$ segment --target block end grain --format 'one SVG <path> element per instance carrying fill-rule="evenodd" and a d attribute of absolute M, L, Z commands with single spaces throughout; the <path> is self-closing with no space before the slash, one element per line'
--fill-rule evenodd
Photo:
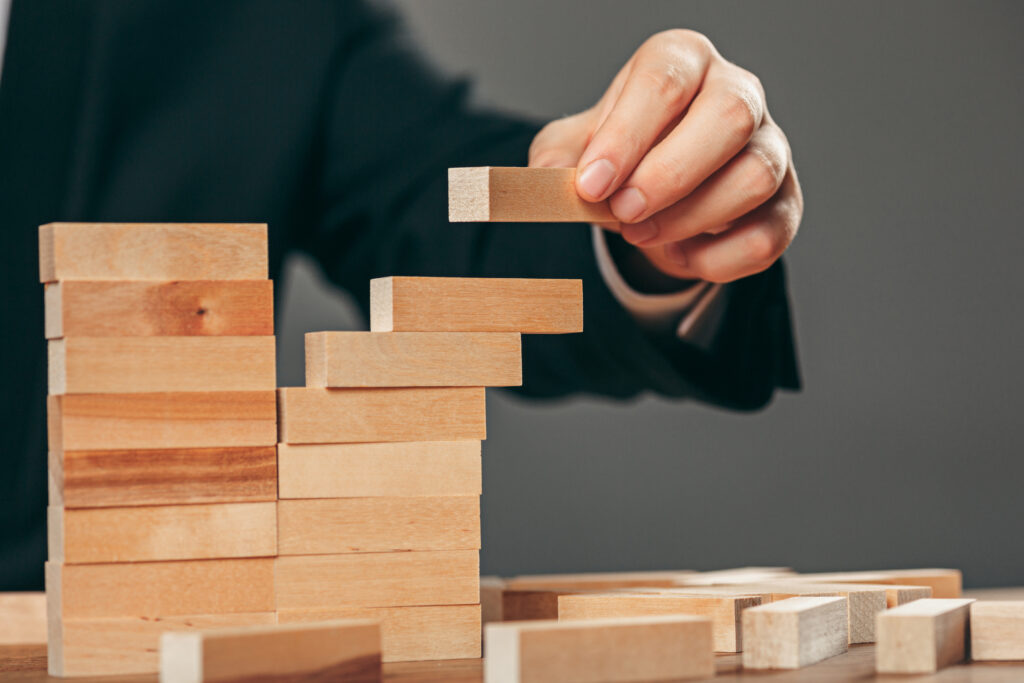
<path fill-rule="evenodd" d="M 490 190 L 489 185 L 490 169 L 486 167 L 472 167 L 468 168 L 449 168 L 448 176 L 449 222 L 465 222 L 490 221 Z"/>
<path fill-rule="evenodd" d="M 388 277 L 372 279 L 370 283 L 370 329 L 374 332 L 389 332 L 394 331 L 393 312 L 393 277 Z"/>

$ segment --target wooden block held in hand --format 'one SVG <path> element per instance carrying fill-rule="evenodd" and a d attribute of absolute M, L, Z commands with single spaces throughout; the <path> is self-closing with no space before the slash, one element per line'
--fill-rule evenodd
<path fill-rule="evenodd" d="M 47 640 L 47 621 L 46 596 L 44 592 L 0 592 L 0 646 L 34 644 L 45 644 Z"/>
<path fill-rule="evenodd" d="M 371 280 L 371 330 L 375 332 L 450 332 L 516 332 L 526 334 L 546 334 L 583 332 L 582 280 L 567 279 L 459 278 L 431 277 L 386 277 Z"/>
<path fill-rule="evenodd" d="M 970 604 L 971 658 L 976 661 L 997 660 L 1024 660 L 1024 601 L 981 601 Z"/>
<path fill-rule="evenodd" d="M 846 652 L 848 648 L 848 630 L 846 597 L 795 597 L 744 610 L 742 618 L 743 640 L 743 667 L 753 669 L 797 669 Z"/>
<path fill-rule="evenodd" d="M 880 673 L 930 673 L 965 659 L 969 607 L 973 600 L 965 599 L 922 599 L 879 613 L 877 617 L 876 671 Z"/>
<path fill-rule="evenodd" d="M 449 205 L 449 221 L 454 222 L 617 222 L 606 201 L 590 203 L 582 199 L 575 189 L 576 168 L 476 167 L 448 169 Z"/>

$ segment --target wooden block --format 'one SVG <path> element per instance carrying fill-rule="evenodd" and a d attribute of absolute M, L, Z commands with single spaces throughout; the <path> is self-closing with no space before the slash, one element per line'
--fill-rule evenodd
<path fill-rule="evenodd" d="M 282 610 L 278 612 L 279 623 L 306 622 L 345 618 L 369 619 L 381 624 L 383 662 L 391 662 L 479 658 L 481 654 L 481 614 L 479 605 L 435 605 L 429 606 L 362 608 L 356 607 L 321 610 Z"/>
<path fill-rule="evenodd" d="M 276 390 L 275 340 L 272 336 L 224 337 L 74 337 L 48 341 L 49 394 L 67 394 L 246 391 Z"/>
<path fill-rule="evenodd" d="M 709 618 L 684 615 L 672 615 L 576 621 L 536 621 L 493 623 L 485 627 L 484 679 L 489 683 L 514 683 L 529 681 L 535 683 L 585 683 L 669 680 L 710 677 L 715 673 L 711 641 L 711 622 Z"/>
<path fill-rule="evenodd" d="M 392 496 L 479 496 L 482 492 L 481 441 L 457 441 L 331 444 L 280 444 L 278 448 L 279 494 L 281 499 Z"/>
<path fill-rule="evenodd" d="M 849 641 L 846 597 L 807 597 L 791 598 L 749 609 L 743 612 L 742 621 L 744 651 L 742 659 L 744 668 L 755 669 L 798 669 L 846 652 Z"/>
<path fill-rule="evenodd" d="M 150 617 L 197 614 L 223 614 L 239 612 L 265 612 L 274 610 L 274 558 L 253 558 L 160 562 L 68 565 L 47 561 L 45 574 L 50 618 L 84 619 L 106 617 Z"/>
<path fill-rule="evenodd" d="M 274 446 L 257 447 L 182 449 L 51 451 L 49 461 L 51 488 L 51 504 L 72 508 L 117 507 L 130 506 L 275 501 L 277 485 L 276 450 Z"/>
<path fill-rule="evenodd" d="M 330 680 L 366 679 L 380 676 L 381 656 L 381 629 L 377 623 L 363 620 L 338 620 L 320 623 L 254 626 L 202 631 L 165 632 L 160 639 L 160 683 L 207 683 L 237 681 L 293 681 L 305 679 Z"/>
<path fill-rule="evenodd" d="M 277 390 L 281 441 L 287 443 L 328 443 L 469 440 L 486 439 L 485 389 L 473 387 L 445 388 L 401 388 L 333 389 L 288 387 Z"/>
<path fill-rule="evenodd" d="M 53 451 L 234 447 L 275 445 L 277 438 L 276 402 L 274 391 L 247 392 L 188 392 L 133 394 L 94 394 L 51 396 L 47 399 L 49 448 Z"/>
<path fill-rule="evenodd" d="M 412 332 L 510 332 L 544 334 L 582 332 L 583 325 L 582 281 L 570 279 L 450 278 L 416 277 L 385 277 L 371 280 L 371 330 L 375 332 L 407 331 Z"/>
<path fill-rule="evenodd" d="M 220 336 L 273 336 L 273 282 L 269 280 L 207 280 L 155 282 L 133 281 L 70 281 L 45 284 L 45 335 L 49 340 L 64 337 L 128 337 L 205 335 Z"/>
<path fill-rule="evenodd" d="M 503 594 L 507 584 L 502 578 L 495 576 L 481 576 L 480 581 L 480 591 L 481 619 L 483 624 L 503 621 Z"/>
<path fill-rule="evenodd" d="M 610 572 L 596 572 L 572 574 L 544 574 L 516 576 L 505 580 L 510 589 L 529 590 L 557 588 L 568 589 L 601 590 L 634 587 L 676 587 L 682 578 L 692 573 L 686 570 L 667 570 L 661 571 Z"/>
<path fill-rule="evenodd" d="M 971 658 L 976 661 L 995 660 L 1024 660 L 1024 601 L 980 601 L 970 604 L 970 622 Z"/>
<path fill-rule="evenodd" d="M 268 278 L 268 253 L 267 228 L 266 224 L 84 223 L 50 223 L 39 227 L 40 282 L 79 280 L 258 280 Z"/>
<path fill-rule="evenodd" d="M 305 354 L 306 386 L 311 387 L 390 387 L 518 386 L 522 384 L 521 337 L 516 333 L 465 332 L 315 332 L 305 334 Z"/>
<path fill-rule="evenodd" d="M 46 597 L 44 592 L 0 592 L 0 646 L 35 644 L 45 644 L 47 640 L 47 628 Z"/>
<path fill-rule="evenodd" d="M 898 570 L 805 574 L 791 578 L 801 581 L 836 583 L 848 583 L 927 586 L 932 588 L 934 598 L 959 598 L 962 593 L 962 571 L 954 569 L 908 569 Z"/>
<path fill-rule="evenodd" d="M 50 505 L 48 517 L 49 561 L 71 564 L 157 561 L 277 556 L 277 515 L 275 502 L 254 503 L 226 503 L 191 505 L 73 509 Z"/>
<path fill-rule="evenodd" d="M 879 613 L 877 617 L 876 671 L 880 673 L 931 673 L 965 658 L 970 599 L 922 599 Z"/>
<path fill-rule="evenodd" d="M 713 571 L 695 572 L 682 578 L 680 584 L 688 586 L 708 586 L 735 583 L 757 583 L 775 580 L 784 580 L 798 575 L 791 569 L 786 567 L 740 567 Z"/>
<path fill-rule="evenodd" d="M 281 556 L 276 559 L 276 592 L 278 609 L 333 609 L 339 607 L 374 607 L 467 604 L 479 604 L 479 560 L 477 550 L 457 550 L 453 551 L 435 551 L 298 556 Z"/>
<path fill-rule="evenodd" d="M 505 587 L 502 592 L 501 609 L 502 621 L 522 621 L 558 619 L 559 596 L 580 592 L 587 592 L 586 590 L 562 589 L 553 588 L 549 589 L 522 589 Z"/>
<path fill-rule="evenodd" d="M 284 555 L 304 555 L 372 552 L 480 549 L 480 505 L 478 496 L 454 497 L 391 497 L 284 500 L 278 502 L 279 530 L 279 554 Z"/>
<path fill-rule="evenodd" d="M 580 198 L 575 187 L 576 168 L 474 167 L 448 169 L 449 197 L 449 221 L 454 222 L 618 222 L 605 201 L 591 203 Z"/>

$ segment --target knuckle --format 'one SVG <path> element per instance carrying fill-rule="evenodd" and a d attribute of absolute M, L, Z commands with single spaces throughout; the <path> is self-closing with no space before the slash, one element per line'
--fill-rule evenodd
<path fill-rule="evenodd" d="M 684 69 L 678 65 L 667 62 L 661 62 L 655 67 L 647 67 L 639 72 L 638 76 L 655 95 L 658 100 L 667 108 L 675 111 L 680 109 L 686 104 L 688 91 Z"/>
<path fill-rule="evenodd" d="M 721 116 L 731 133 L 738 139 L 744 141 L 749 140 L 760 124 L 761 117 L 760 108 L 752 94 L 738 88 L 722 96 L 721 111 Z"/>
<path fill-rule="evenodd" d="M 676 195 L 683 191 L 690 190 L 689 185 L 692 181 L 681 164 L 676 163 L 669 159 L 659 158 L 645 161 L 645 167 L 642 174 L 637 183 L 649 198 L 657 205 L 659 197 Z"/>
<path fill-rule="evenodd" d="M 769 155 L 758 152 L 749 152 L 746 167 L 744 183 L 747 194 L 761 204 L 775 195 L 781 183 L 785 169 L 783 165 Z"/>
<path fill-rule="evenodd" d="M 744 238 L 743 248 L 749 261 L 758 264 L 770 265 L 781 254 L 786 244 L 785 234 L 780 231 L 765 226 L 749 232 Z"/>

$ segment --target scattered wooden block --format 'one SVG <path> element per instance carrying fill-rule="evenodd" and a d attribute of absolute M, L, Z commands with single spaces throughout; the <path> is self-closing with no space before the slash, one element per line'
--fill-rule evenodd
<path fill-rule="evenodd" d="M 542 589 L 524 589 L 506 587 L 502 590 L 501 607 L 502 621 L 517 621 L 550 620 L 559 619 L 559 596 L 588 591 L 577 589 L 560 589 L 556 588 Z"/>
<path fill-rule="evenodd" d="M 483 624 L 503 621 L 503 593 L 507 584 L 502 578 L 495 576 L 481 576 L 480 581 L 480 591 L 481 619 Z"/>
<path fill-rule="evenodd" d="M 401 388 L 333 389 L 289 387 L 278 389 L 280 438 L 285 443 L 335 443 L 457 440 L 480 440 L 486 438 L 485 389 L 473 387 L 445 388 Z"/>
<path fill-rule="evenodd" d="M 777 580 L 784 580 L 798 575 L 791 569 L 786 567 L 740 567 L 720 570 L 695 572 L 682 578 L 679 584 L 689 586 L 709 586 L 736 583 L 746 584 Z"/>
<path fill-rule="evenodd" d="M 981 601 L 970 604 L 970 620 L 971 658 L 978 661 L 995 660 L 1024 660 L 1024 601 Z"/>
<path fill-rule="evenodd" d="M 125 394 L 94 394 L 49 396 L 47 402 L 49 447 L 51 451 L 234 447 L 275 445 L 277 438 L 276 402 L 274 391 L 212 392 Z"/>
<path fill-rule="evenodd" d="M 573 590 L 602 590 L 636 587 L 676 587 L 682 578 L 693 573 L 686 570 L 667 570 L 661 571 L 610 572 L 597 572 L 570 574 L 523 575 L 505 579 L 509 589 L 527 590 L 536 589 L 543 590 L 557 588 Z"/>
<path fill-rule="evenodd" d="M 309 624 L 252 626 L 207 631 L 165 632 L 160 641 L 160 683 L 207 683 L 237 681 L 293 681 L 304 678 L 316 678 L 322 680 L 349 680 L 380 675 L 381 655 L 381 630 L 378 623 L 362 620 L 341 620 Z"/>
<path fill-rule="evenodd" d="M 576 168 L 474 167 L 448 169 L 449 197 L 449 221 L 454 222 L 618 222 L 605 201 L 592 203 L 580 198 L 575 187 Z"/>
<path fill-rule="evenodd" d="M 49 394 L 78 394 L 178 392 L 255 391 L 276 389 L 275 340 L 272 336 L 222 337 L 73 337 L 48 341 Z"/>
<path fill-rule="evenodd" d="M 906 570 L 895 570 L 831 573 L 804 574 L 793 577 L 794 581 L 899 585 L 927 586 L 932 588 L 934 598 L 959 598 L 962 593 L 962 571 L 954 569 L 910 569 Z"/>
<path fill-rule="evenodd" d="M 452 441 L 332 444 L 280 444 L 278 448 L 279 494 L 281 499 L 394 496 L 480 496 L 482 491 L 481 441 Z"/>
<path fill-rule="evenodd" d="M 45 284 L 45 335 L 49 340 L 64 337 L 125 337 L 206 335 L 221 336 L 265 336 L 274 334 L 273 305 L 273 282 L 269 280 L 221 280 L 156 282 L 134 281 L 72 281 Z"/>
<path fill-rule="evenodd" d="M 279 551 L 280 555 L 305 555 L 371 552 L 480 549 L 480 508 L 478 495 L 452 497 L 391 497 L 284 500 L 278 502 Z"/>
<path fill-rule="evenodd" d="M 332 609 L 340 607 L 372 607 L 471 604 L 479 604 L 479 560 L 477 550 L 457 550 L 453 551 L 435 551 L 297 556 L 281 556 L 276 559 L 276 592 L 278 609 Z"/>
<path fill-rule="evenodd" d="M 709 618 L 684 615 L 674 615 L 574 621 L 536 621 L 493 623 L 485 627 L 484 679 L 490 683 L 530 681 L 534 683 L 586 683 L 666 680 L 711 677 L 715 672 L 711 641 L 711 622 Z"/>
<path fill-rule="evenodd" d="M 877 617 L 876 671 L 880 673 L 930 673 L 965 659 L 969 605 L 974 601 L 967 599 L 922 599 L 879 613 Z"/>
<path fill-rule="evenodd" d="M 742 619 L 743 639 L 743 667 L 751 669 L 798 669 L 846 652 L 849 641 L 846 600 L 842 597 L 796 597 L 744 610 Z"/>
<path fill-rule="evenodd" d="M 263 224 L 87 223 L 50 223 L 39 227 L 40 281 L 45 283 L 61 280 L 258 280 L 268 278 L 267 226 Z"/>
<path fill-rule="evenodd" d="M 582 280 L 480 278 L 385 277 L 371 280 L 371 330 L 375 332 L 511 332 L 541 334 L 582 332 L 583 328 Z"/>
<path fill-rule="evenodd" d="M 514 333 L 463 332 L 317 332 L 305 334 L 306 386 L 311 387 L 398 387 L 517 386 L 522 384 L 522 368 L 520 334 Z"/>
<path fill-rule="evenodd" d="M 274 502 L 70 509 L 50 505 L 48 512 L 49 561 L 70 564 L 158 561 L 257 557 L 277 556 L 277 510 Z"/>
<path fill-rule="evenodd" d="M 43 644 L 47 643 L 47 629 L 46 596 L 44 592 L 0 592 L 0 646 L 14 645 Z"/>

